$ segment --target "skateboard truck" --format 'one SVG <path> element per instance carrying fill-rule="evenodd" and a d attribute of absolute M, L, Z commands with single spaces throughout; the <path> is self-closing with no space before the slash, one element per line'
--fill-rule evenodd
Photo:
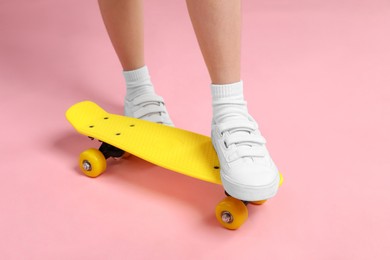
<path fill-rule="evenodd" d="M 107 159 L 111 157 L 116 158 L 121 158 L 125 153 L 124 151 L 109 144 L 104 142 L 103 141 L 99 149 L 99 151 L 104 155 L 105 159 Z"/>

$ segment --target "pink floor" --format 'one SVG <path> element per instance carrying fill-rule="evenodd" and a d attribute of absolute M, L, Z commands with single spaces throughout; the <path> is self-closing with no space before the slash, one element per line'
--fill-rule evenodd
<path fill-rule="evenodd" d="M 95 101 L 111 112 L 121 113 L 124 91 L 121 69 L 102 24 L 96 1 L 14 1 L 0 2 L 0 106 L 2 113 L 0 171 L 0 259 L 356 259 L 389 259 L 390 219 L 390 2 L 385 0 L 347 1 L 275 0 L 243 1 L 243 78 L 250 111 L 259 122 L 273 157 L 286 180 L 277 197 L 262 206 L 249 206 L 250 219 L 240 230 L 231 232 L 220 227 L 214 217 L 214 206 L 224 197 L 221 187 L 195 180 L 157 167 L 135 158 L 109 162 L 109 170 L 97 179 L 90 179 L 82 175 L 77 167 L 78 154 L 84 149 L 97 145 L 74 131 L 64 116 L 66 109 L 75 102 L 87 99 Z M 176 126 L 205 134 L 210 132 L 210 109 L 209 79 L 188 18 L 184 1 L 156 1 L 146 1 L 146 40 L 147 62 L 159 93 L 164 96 Z"/>

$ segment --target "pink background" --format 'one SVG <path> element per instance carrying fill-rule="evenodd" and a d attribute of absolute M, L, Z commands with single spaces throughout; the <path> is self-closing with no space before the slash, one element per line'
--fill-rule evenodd
<path fill-rule="evenodd" d="M 109 162 L 109 170 L 97 179 L 86 178 L 77 168 L 78 153 L 96 144 L 75 132 L 63 115 L 69 106 L 84 99 L 93 100 L 111 112 L 121 113 L 124 90 L 121 68 L 107 36 L 95 1 L 28 1 L 15 0 L 0 2 L 0 107 L 2 112 L 0 171 L 0 259 L 375 259 L 389 259 L 390 221 L 390 152 L 390 2 L 385 0 L 348 1 L 276 0 L 243 1 L 243 78 L 250 111 L 259 122 L 273 157 L 286 180 L 277 197 L 263 206 L 249 206 L 250 219 L 240 230 L 232 232 L 220 227 L 214 217 L 214 207 L 224 196 L 220 187 L 167 171 L 135 158 Z M 211 114 L 208 76 L 189 21 L 184 1 L 149 1 L 146 5 L 146 40 L 147 62 L 158 92 L 164 96 L 176 126 L 205 134 L 209 134 Z"/>

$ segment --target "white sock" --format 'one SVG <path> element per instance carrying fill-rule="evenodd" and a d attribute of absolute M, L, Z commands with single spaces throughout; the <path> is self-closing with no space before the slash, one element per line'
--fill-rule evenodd
<path fill-rule="evenodd" d="M 123 71 L 123 75 L 125 79 L 126 83 L 126 99 L 128 100 L 132 100 L 137 97 L 144 94 L 153 94 L 155 93 L 153 84 L 152 84 L 147 66 L 144 66 L 140 68 L 135 70 L 129 71 Z"/>
<path fill-rule="evenodd" d="M 243 90 L 243 83 L 244 82 L 240 81 L 235 83 L 219 85 L 215 84 L 211 84 L 211 88 L 213 111 L 213 117 L 214 123 L 220 123 L 225 121 L 229 119 L 238 119 L 241 117 L 247 117 L 249 116 L 246 103 L 244 99 Z"/>

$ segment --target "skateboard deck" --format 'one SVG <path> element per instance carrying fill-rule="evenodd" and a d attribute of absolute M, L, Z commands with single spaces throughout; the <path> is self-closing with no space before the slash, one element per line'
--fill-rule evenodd
<path fill-rule="evenodd" d="M 98 150 L 93 148 L 87 150 L 80 154 L 79 163 L 80 168 L 87 176 L 96 177 L 106 170 L 106 159 L 112 157 L 120 157 L 126 152 L 164 168 L 204 181 L 221 185 L 219 160 L 212 144 L 210 137 L 185 130 L 128 117 L 109 113 L 96 104 L 90 101 L 83 101 L 70 107 L 66 112 L 66 118 L 78 132 L 93 139 L 97 139 L 103 143 Z M 231 229 L 238 229 L 248 217 L 247 203 L 262 205 L 266 200 L 253 202 L 242 201 L 232 197 L 228 196 L 216 206 L 215 213 L 217 219 L 224 228 Z M 283 181 L 284 176 L 280 175 L 279 187 Z"/>
<path fill-rule="evenodd" d="M 107 112 L 96 104 L 90 101 L 84 101 L 74 105 L 66 111 L 66 117 L 75 129 L 82 134 L 102 141 L 147 161 L 159 166 L 194 178 L 213 183 L 221 184 L 219 169 L 219 161 L 216 153 L 213 147 L 210 137 L 184 130 L 147 121 L 113 114 Z"/>

